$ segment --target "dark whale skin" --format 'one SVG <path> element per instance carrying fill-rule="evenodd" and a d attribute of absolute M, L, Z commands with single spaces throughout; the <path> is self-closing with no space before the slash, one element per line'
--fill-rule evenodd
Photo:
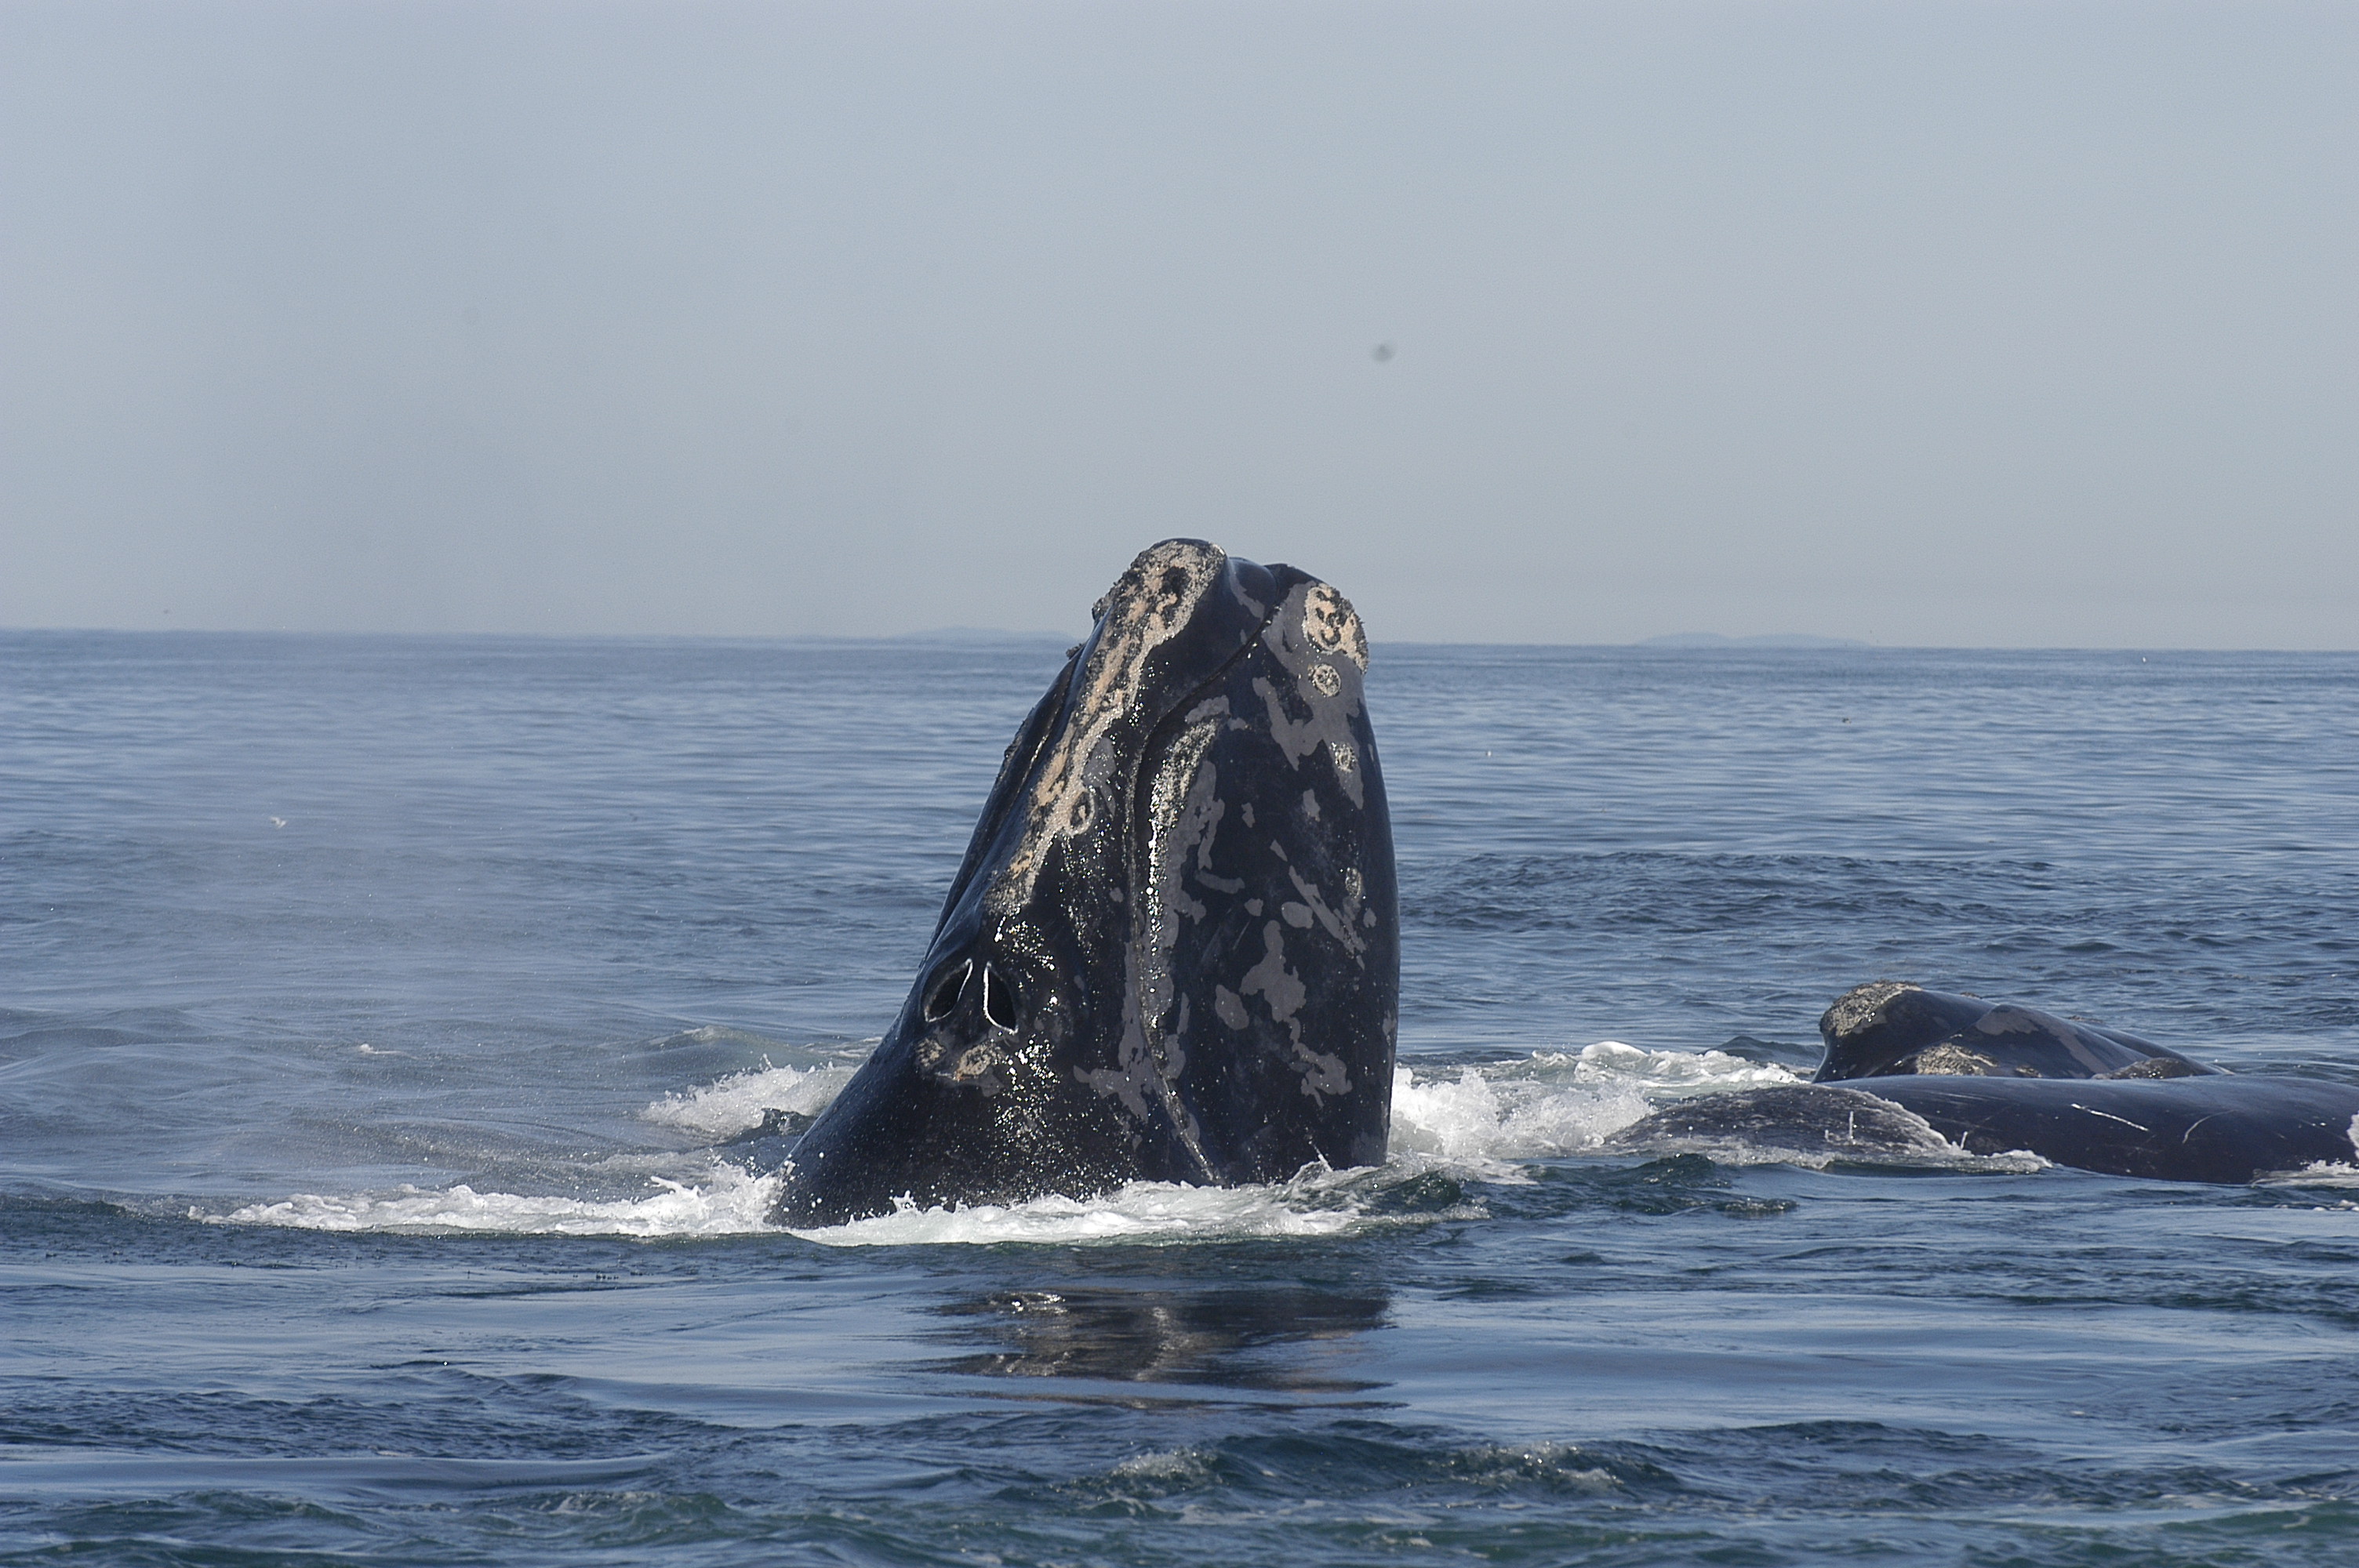
<path fill-rule="evenodd" d="M 876 1050 L 796 1146 L 771 1217 L 790 1227 L 829 1226 L 896 1208 L 1094 1195 L 1136 1180 L 1228 1185 L 1285 1178 L 1318 1161 L 1338 1167 L 1380 1163 L 1386 1151 L 1397 1015 L 1398 933 L 1391 832 L 1378 759 L 1362 694 L 1367 645 L 1357 614 L 1335 589 L 1291 567 L 1263 567 L 1184 538 L 1145 550 L 1095 608 L 1096 625 L 1018 731 L 990 794 L 908 998 Z"/>
<path fill-rule="evenodd" d="M 1977 1155 L 2026 1151 L 2057 1164 L 2114 1175 L 2235 1184 L 2317 1166 L 2353 1166 L 2359 1159 L 2354 1141 L 2354 1119 L 2359 1119 L 2359 1086 L 2308 1079 L 2217 1075 L 2155 1080 L 1984 1079 L 1973 1076 L 1918 1076 L 1875 1078 L 1850 1086 L 1913 1111 L 1951 1141 Z"/>
<path fill-rule="evenodd" d="M 1916 1074 L 2060 1078 L 2166 1078 L 2215 1073 L 2213 1069 L 2135 1035 L 2071 1021 L 2035 1009 L 1933 990 L 1905 981 L 1877 981 L 1854 988 L 1830 1006 L 1819 1022 L 1826 1054 L 1814 1081 L 1821 1083 Z"/>
<path fill-rule="evenodd" d="M 2240 1184 L 2319 1167 L 2353 1167 L 2354 1118 L 2359 1118 L 2359 1086 L 2300 1079 L 2216 1074 L 2164 1080 L 1986 1078 L 1979 1076 L 1899 1075 L 1827 1085 L 1787 1085 L 1701 1096 L 1658 1110 L 1605 1141 L 1614 1152 L 1658 1152 L 1717 1142 L 1874 1163 L 1913 1163 L 1944 1147 L 1983 1156 L 2027 1152 L 2055 1164 L 2108 1175 Z"/>
<path fill-rule="evenodd" d="M 2055 1164 L 2114 1175 L 2230 1184 L 2324 1167 L 2359 1166 L 2359 1086 L 2315 1079 L 2225 1074 L 2126 1033 L 2073 1022 L 2037 1010 L 1890 980 L 1855 987 L 1829 1008 L 1820 1022 L 1828 1051 L 1813 1083 L 1706 1096 L 1652 1114 L 1613 1137 L 1614 1147 L 1639 1149 L 1709 1136 L 1874 1161 L 1907 1152 L 1906 1140 L 1881 1113 L 1862 1120 L 1864 1095 L 1970 1154 L 2028 1152 Z"/>
<path fill-rule="evenodd" d="M 2112 1174 L 2212 1183 L 2239 1183 L 2315 1165 L 2348 1165 L 2359 1159 L 2354 1138 L 2359 1087 L 2323 1081 L 2229 1076 L 2136 1035 L 2068 1020 L 2036 1009 L 1932 990 L 1907 982 L 1883 981 L 1855 988 L 1832 1004 L 1820 1021 L 1827 1054 L 1815 1081 L 1845 1082 L 1916 1113 L 1950 1141 L 1974 1154 L 2029 1152 L 2052 1162 Z"/>

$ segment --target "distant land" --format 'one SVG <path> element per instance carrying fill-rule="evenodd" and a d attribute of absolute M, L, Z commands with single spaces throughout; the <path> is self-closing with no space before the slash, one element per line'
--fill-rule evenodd
<path fill-rule="evenodd" d="M 1875 647 L 1874 643 L 1859 639 L 1794 633 L 1779 633 L 1734 637 L 1712 633 L 1693 632 L 1666 634 L 1626 644 L 1531 644 L 1541 645 L 1627 646 L 1667 649 L 1766 649 L 1823 650 Z M 1017 631 L 966 626 L 951 626 L 888 634 L 885 640 L 908 643 L 962 644 L 1073 640 L 1075 634 L 1086 635 L 1086 626 L 1077 633 L 1036 630 Z M 821 640 L 867 641 L 862 637 L 818 639 Z"/>
<path fill-rule="evenodd" d="M 885 640 L 899 642 L 958 643 L 981 643 L 1049 641 L 1072 641 L 1072 633 L 1040 630 L 1016 631 L 966 626 L 952 626 L 889 634 Z M 840 640 L 863 641 L 869 639 L 853 637 Z"/>
<path fill-rule="evenodd" d="M 1875 645 L 1859 639 L 1793 633 L 1769 634 L 1734 637 L 1710 633 L 1680 633 L 1648 638 L 1631 645 L 1654 648 L 1807 649 L 1867 648 Z"/>

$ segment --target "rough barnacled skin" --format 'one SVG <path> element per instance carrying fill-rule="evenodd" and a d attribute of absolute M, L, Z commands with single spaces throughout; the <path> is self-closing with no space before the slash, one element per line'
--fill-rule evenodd
<path fill-rule="evenodd" d="M 1909 982 L 1878 981 L 1855 988 L 1835 1001 L 1819 1021 L 1827 1053 L 1814 1081 L 1823 1083 L 1899 1076 L 1973 1076 L 2070 1079 L 2191 1076 L 2217 1072 L 2132 1034 L 2080 1024 L 2035 1009 L 1928 989 Z"/>
<path fill-rule="evenodd" d="M 1361 689 L 1368 652 L 1358 617 L 1334 589 L 1290 568 L 1262 568 L 1195 540 L 1171 540 L 1145 551 L 1097 606 L 1097 625 L 1019 731 L 993 788 L 910 996 L 875 1054 L 799 1144 L 774 1213 L 785 1224 L 827 1224 L 890 1210 L 902 1196 L 920 1205 L 1016 1201 L 1049 1194 L 1087 1195 L 1137 1179 L 1223 1184 L 1281 1178 L 1317 1160 L 1339 1166 L 1376 1163 L 1385 1154 L 1397 1004 L 1397 929 L 1389 818 Z"/>

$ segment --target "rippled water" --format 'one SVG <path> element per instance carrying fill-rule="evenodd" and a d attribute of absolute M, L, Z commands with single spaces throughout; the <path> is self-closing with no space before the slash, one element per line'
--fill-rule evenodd
<path fill-rule="evenodd" d="M 2359 1076 L 2359 657 L 1380 648 L 1370 685 L 1403 861 L 1404 1055 L 1390 1165 L 1226 1193 L 1140 1185 L 1103 1201 L 899 1215 L 803 1235 L 763 1225 L 762 1113 L 823 1106 L 900 1000 L 1004 742 L 1060 659 L 1052 643 L 429 640 L 0 633 L 0 1560 L 154 1563 L 2337 1563 L 2359 1552 L 2359 1189 L 2346 1176 L 2235 1189 L 2134 1182 L 1993 1160 L 1810 1169 L 1720 1150 L 1647 1160 L 1594 1146 L 1664 1098 L 1809 1073 L 1818 1011 L 1854 980 L 1900 975 L 2102 1019 L 2242 1071 Z"/>

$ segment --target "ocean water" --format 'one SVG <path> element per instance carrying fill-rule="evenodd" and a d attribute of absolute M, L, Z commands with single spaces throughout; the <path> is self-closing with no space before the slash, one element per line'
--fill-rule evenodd
<path fill-rule="evenodd" d="M 2241 1071 L 2359 1078 L 2359 656 L 1380 647 L 1369 685 L 1403 866 L 1404 1022 L 1392 1162 L 1234 1192 L 1138 1186 L 1104 1200 L 895 1216 L 801 1235 L 764 1225 L 767 1176 L 736 1142 L 769 1109 L 823 1106 L 897 1005 L 1007 735 L 1060 663 L 1045 640 L 827 643 L 3 633 L 0 662 L 0 1562 L 233 1564 L 2317 1563 L 2359 1561 L 2359 1177 L 2339 1172 L 2241 1188 L 2136 1183 L 1999 1159 L 1806 1168 L 1730 1149 L 1645 1158 L 1596 1144 L 1665 1098 L 1809 1074 L 1819 1011 L 1857 980 L 1905 977 L 2104 1020 Z"/>

